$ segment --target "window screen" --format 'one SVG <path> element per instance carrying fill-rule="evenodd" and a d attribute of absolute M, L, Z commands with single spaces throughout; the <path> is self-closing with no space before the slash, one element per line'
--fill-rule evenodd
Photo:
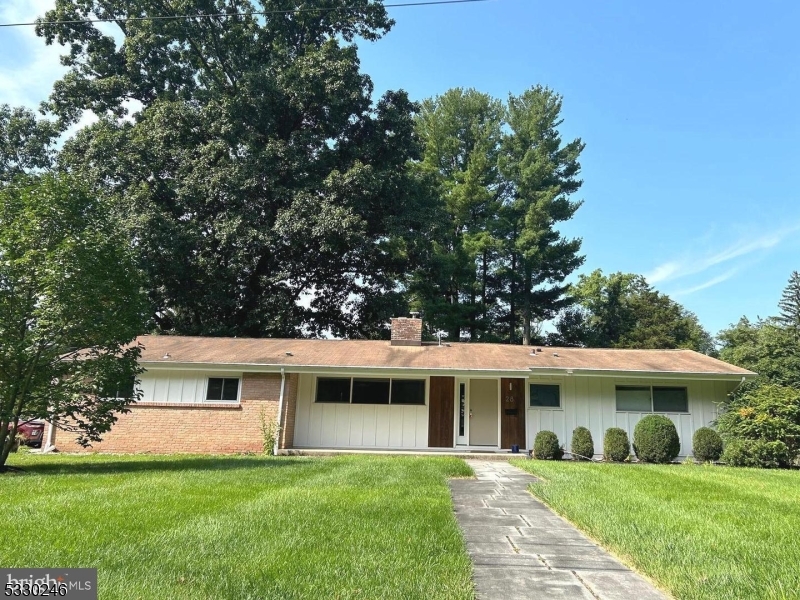
<path fill-rule="evenodd" d="M 317 378 L 316 402 L 327 403 L 350 403 L 350 378 L 321 378 Z"/>
<path fill-rule="evenodd" d="M 390 388 L 389 379 L 363 379 L 353 378 L 352 404 L 389 404 L 389 394 Z"/>
<path fill-rule="evenodd" d="M 530 384 L 530 406 L 535 407 L 541 407 L 556 408 L 560 407 L 560 386 L 556 384 Z"/>
<path fill-rule="evenodd" d="M 688 412 L 688 400 L 687 389 L 683 387 L 653 387 L 653 410 L 656 412 Z"/>
<path fill-rule="evenodd" d="M 414 380 L 392 379 L 391 390 L 391 404 L 412 405 L 425 405 L 425 380 Z"/>
<path fill-rule="evenodd" d="M 209 378 L 208 381 L 206 401 L 236 401 L 238 397 L 239 378 Z"/>
<path fill-rule="evenodd" d="M 650 387 L 618 386 L 616 389 L 616 411 L 646 412 L 651 412 L 652 408 Z"/>

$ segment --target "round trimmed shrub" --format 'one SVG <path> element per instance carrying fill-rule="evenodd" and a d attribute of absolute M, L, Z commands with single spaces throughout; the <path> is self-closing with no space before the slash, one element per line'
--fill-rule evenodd
<path fill-rule="evenodd" d="M 718 461 L 723 452 L 723 444 L 720 435 L 714 430 L 708 427 L 702 427 L 693 434 L 693 454 L 695 459 L 701 462 Z"/>
<path fill-rule="evenodd" d="M 563 456 L 563 451 L 560 446 L 558 439 L 555 433 L 551 431 L 544 430 L 537 433 L 534 443 L 534 458 L 542 460 L 561 460 Z"/>
<path fill-rule="evenodd" d="M 627 433 L 623 429 L 614 427 L 607 430 L 604 439 L 604 456 L 606 460 L 614 462 L 623 462 L 630 456 L 630 445 Z"/>
<path fill-rule="evenodd" d="M 577 460 L 590 459 L 594 456 L 594 446 L 591 432 L 586 427 L 580 426 L 573 431 L 571 443 L 571 451 L 573 459 Z"/>
<path fill-rule="evenodd" d="M 669 463 L 677 457 L 680 451 L 680 440 L 674 424 L 668 417 L 661 415 L 648 415 L 639 421 L 634 430 L 633 449 L 638 459 L 643 462 L 656 463 Z"/>

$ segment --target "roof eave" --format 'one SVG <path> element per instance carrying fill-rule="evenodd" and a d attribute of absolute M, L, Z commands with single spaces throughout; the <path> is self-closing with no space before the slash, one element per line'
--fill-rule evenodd
<path fill-rule="evenodd" d="M 278 373 L 282 369 L 298 373 L 375 373 L 396 372 L 430 374 L 446 374 L 456 376 L 466 376 L 478 374 L 485 376 L 521 375 L 572 376 L 634 378 L 675 378 L 736 381 L 755 378 L 757 374 L 751 372 L 745 373 L 663 371 L 607 369 L 585 369 L 561 367 L 546 367 L 530 366 L 524 369 L 479 369 L 429 368 L 394 366 L 332 365 L 317 365 L 282 363 L 250 363 L 182 362 L 161 360 L 159 361 L 140 361 L 141 365 L 147 369 L 156 370 L 209 370 L 213 371 L 270 372 Z"/>

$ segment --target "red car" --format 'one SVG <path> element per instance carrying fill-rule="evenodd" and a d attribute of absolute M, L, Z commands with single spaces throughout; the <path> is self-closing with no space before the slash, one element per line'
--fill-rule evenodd
<path fill-rule="evenodd" d="M 21 443 L 34 447 L 41 447 L 44 436 L 45 423 L 41 420 L 33 419 L 34 420 L 19 421 L 17 428 L 17 432 L 23 439 Z"/>

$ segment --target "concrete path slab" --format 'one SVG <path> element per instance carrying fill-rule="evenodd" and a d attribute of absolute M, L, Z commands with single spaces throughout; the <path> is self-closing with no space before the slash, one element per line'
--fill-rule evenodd
<path fill-rule="evenodd" d="M 477 480 L 451 480 L 450 485 L 456 517 L 462 529 L 473 566 L 477 598 L 481 600 L 503 600 L 564 598 L 594 600 L 666 600 L 666 596 L 643 578 L 594 543 L 532 496 L 526 489 L 535 477 L 505 462 L 482 460 L 466 460 L 475 472 Z"/>

